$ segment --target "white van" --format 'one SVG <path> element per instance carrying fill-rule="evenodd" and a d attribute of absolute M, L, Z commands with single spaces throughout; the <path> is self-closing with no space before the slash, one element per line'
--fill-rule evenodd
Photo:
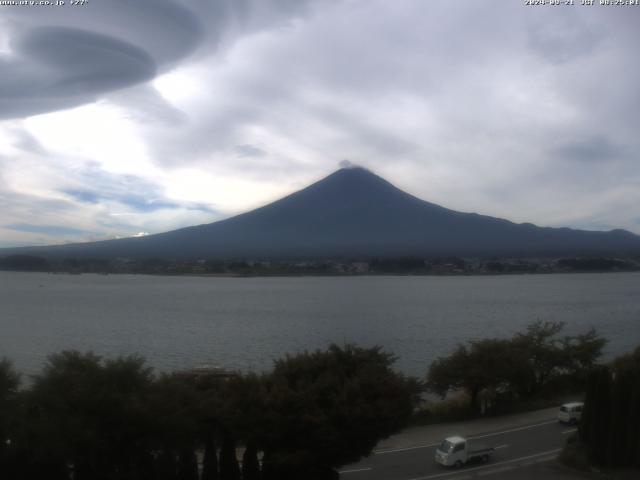
<path fill-rule="evenodd" d="M 577 424 L 580 420 L 584 406 L 583 402 L 570 402 L 572 403 L 567 403 L 560 406 L 558 414 L 558 421 L 563 423 L 572 424 L 570 425 Z"/>

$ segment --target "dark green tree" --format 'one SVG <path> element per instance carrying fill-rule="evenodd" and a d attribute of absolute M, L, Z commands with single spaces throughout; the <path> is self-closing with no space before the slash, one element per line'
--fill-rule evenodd
<path fill-rule="evenodd" d="M 0 471 L 13 471 L 15 466 L 16 458 L 17 438 L 15 438 L 16 418 L 18 414 L 18 390 L 20 383 L 20 377 L 15 371 L 11 362 L 6 359 L 0 359 Z"/>
<path fill-rule="evenodd" d="M 148 414 L 155 419 L 150 431 L 152 450 L 159 453 L 158 458 L 163 464 L 159 467 L 167 479 L 188 479 L 193 472 L 195 450 L 200 446 L 201 427 L 200 418 L 201 394 L 189 380 L 180 374 L 163 374 L 152 383 L 147 403 Z"/>
<path fill-rule="evenodd" d="M 556 371 L 568 368 L 569 358 L 563 349 L 560 340 L 557 336 L 564 327 L 564 322 L 537 321 L 527 326 L 526 331 L 515 335 L 513 339 L 514 346 L 526 356 L 529 366 L 527 376 L 522 385 L 523 393 L 529 395 L 537 394 Z"/>
<path fill-rule="evenodd" d="M 569 374 L 585 380 L 588 373 L 594 366 L 602 354 L 602 351 L 608 340 L 601 337 L 593 327 L 585 333 L 572 336 L 566 336 L 560 339 L 560 347 L 564 357 L 562 364 L 565 369 Z"/>
<path fill-rule="evenodd" d="M 627 467 L 640 466 L 640 347 L 637 347 L 632 353 L 618 357 L 613 363 L 612 369 L 614 373 L 612 395 L 610 444 L 614 444 L 618 447 L 614 453 L 612 446 L 608 459 L 610 465 Z"/>
<path fill-rule="evenodd" d="M 579 428 L 579 438 L 589 460 L 592 464 L 600 466 L 623 467 L 640 466 L 640 347 L 630 354 L 620 356 L 613 361 L 610 366 L 602 366 L 592 369 L 588 375 L 584 409 Z"/>
<path fill-rule="evenodd" d="M 579 435 L 580 438 L 584 444 L 590 444 L 595 435 L 595 417 L 597 413 L 595 410 L 595 405 L 597 394 L 597 383 L 598 369 L 592 369 L 589 373 L 587 379 L 584 405 L 580 423 L 578 427 Z"/>
<path fill-rule="evenodd" d="M 218 480 L 218 460 L 215 440 L 215 436 L 211 431 L 205 436 L 204 447 L 204 451 L 201 480 Z"/>
<path fill-rule="evenodd" d="M 629 417 L 631 413 L 631 404 L 634 380 L 638 380 L 634 376 L 632 372 L 627 369 L 622 369 L 616 372 L 611 391 L 611 402 L 609 415 L 610 421 L 608 427 L 608 437 L 606 445 L 606 455 L 605 460 L 608 465 L 627 465 L 628 447 L 626 440 Z"/>
<path fill-rule="evenodd" d="M 220 472 L 219 476 L 220 480 L 240 480 L 241 474 L 236 455 L 236 443 L 231 433 L 227 431 L 223 436 L 220 454 Z"/>
<path fill-rule="evenodd" d="M 146 414 L 146 396 L 151 379 L 151 372 L 139 357 L 127 357 L 104 362 L 97 355 L 66 351 L 50 357 L 41 374 L 35 377 L 33 385 L 27 396 L 27 412 L 34 460 L 33 465 L 66 465 L 73 479 L 91 478 L 96 479 L 128 478 L 135 471 L 142 471 L 136 463 L 146 456 L 146 431 L 151 419 Z"/>
<path fill-rule="evenodd" d="M 631 399 L 631 406 L 628 418 L 628 427 L 624 436 L 625 450 L 625 463 L 633 467 L 640 468 L 640 378 L 640 374 L 637 374 L 634 381 Z"/>
<path fill-rule="evenodd" d="M 523 354 L 528 360 L 529 369 L 524 382 L 520 387 L 521 393 L 529 396 L 537 394 L 547 387 L 551 380 L 562 375 L 567 376 L 577 385 L 585 385 L 588 372 L 592 369 L 601 355 L 606 342 L 593 327 L 584 334 L 559 336 L 566 325 L 562 322 L 549 322 L 537 321 L 527 326 L 525 333 L 516 334 L 512 340 L 515 348 Z"/>
<path fill-rule="evenodd" d="M 255 444 L 253 441 L 249 441 L 246 446 L 243 456 L 242 467 L 242 480 L 260 480 L 260 467 L 258 459 L 258 452 Z"/>
<path fill-rule="evenodd" d="M 155 476 L 157 480 L 178 480 L 178 472 L 179 468 L 176 454 L 172 451 L 167 449 L 159 451 L 155 460 Z"/>
<path fill-rule="evenodd" d="M 580 430 L 582 439 L 586 444 L 588 457 L 591 462 L 600 466 L 606 465 L 607 460 L 611 411 L 612 381 L 611 370 L 605 366 L 601 366 L 593 371 L 589 378 L 590 386 L 587 391 L 587 396 L 585 400 L 585 415 L 581 420 Z"/>
<path fill-rule="evenodd" d="M 197 458 L 193 448 L 184 448 L 179 454 L 178 458 L 177 479 L 180 480 L 199 480 Z"/>
<path fill-rule="evenodd" d="M 522 350 L 518 350 L 511 341 L 498 339 L 486 339 L 470 342 L 468 347 L 460 344 L 450 356 L 437 358 L 431 365 L 427 375 L 427 386 L 431 391 L 444 397 L 447 393 L 457 390 L 465 390 L 469 396 L 469 406 L 472 411 L 476 412 L 480 410 L 478 399 L 482 392 L 512 389 L 516 385 L 525 377 L 527 372 L 526 359 L 523 354 Z"/>
<path fill-rule="evenodd" d="M 592 329 L 582 335 L 558 337 L 565 324 L 558 322 L 542 322 L 538 321 L 529 325 L 523 333 L 518 333 L 510 339 L 486 339 L 470 341 L 466 344 L 460 344 L 450 355 L 436 359 L 430 366 L 427 376 L 427 386 L 431 391 L 444 397 L 447 393 L 458 390 L 465 390 L 469 394 L 471 411 L 481 411 L 479 397 L 490 400 L 499 393 L 506 398 L 528 397 L 538 394 L 548 387 L 550 381 L 561 376 L 569 377 L 578 388 L 585 386 L 587 374 L 601 354 L 605 341 Z"/>
<path fill-rule="evenodd" d="M 377 348 L 361 348 L 349 345 L 342 347 L 333 344 L 327 351 L 308 352 L 278 360 L 271 375 L 265 379 L 268 403 L 265 409 L 267 420 L 263 443 L 266 466 L 265 478 L 293 479 L 334 478 L 336 467 L 353 462 L 370 453 L 379 440 L 401 429 L 411 415 L 417 391 L 417 381 L 406 378 L 391 369 L 395 357 Z"/>
<path fill-rule="evenodd" d="M 467 373 L 471 363 L 469 350 L 465 345 L 459 344 L 455 350 L 449 355 L 445 357 L 439 357 L 431 363 L 427 376 L 427 387 L 433 392 L 443 397 L 452 390 L 463 389 L 468 389 L 473 403 L 473 395 L 472 390 L 478 389 L 475 379 L 471 378 Z"/>

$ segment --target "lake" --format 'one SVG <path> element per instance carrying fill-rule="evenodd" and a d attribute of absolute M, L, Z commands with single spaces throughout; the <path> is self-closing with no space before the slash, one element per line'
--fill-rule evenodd
<path fill-rule="evenodd" d="M 566 333 L 582 332 L 593 326 L 610 341 L 606 348 L 607 358 L 628 351 L 640 343 L 640 273 L 477 276 L 393 276 L 234 278 L 126 275 L 78 275 L 0 272 L 0 355 L 10 358 L 21 373 L 37 373 L 49 354 L 65 349 L 90 350 L 105 356 L 140 353 L 158 370 L 172 370 L 211 363 L 233 369 L 261 371 L 270 368 L 273 360 L 287 353 L 326 347 L 331 343 L 356 343 L 362 346 L 380 345 L 398 356 L 396 367 L 405 373 L 423 376 L 433 358 L 449 353 L 458 342 L 485 337 L 507 337 L 537 319 L 567 322 Z"/>

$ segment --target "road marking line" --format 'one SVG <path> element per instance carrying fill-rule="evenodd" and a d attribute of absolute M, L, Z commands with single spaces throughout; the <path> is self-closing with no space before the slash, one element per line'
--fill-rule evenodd
<path fill-rule="evenodd" d="M 504 444 L 506 445 L 502 445 L 494 447 L 495 450 L 505 448 L 506 448 L 510 445 Z"/>
<path fill-rule="evenodd" d="M 575 429 L 564 430 L 566 431 L 560 432 L 563 434 L 567 434 L 572 433 L 577 431 L 577 428 L 573 428 Z"/>
<path fill-rule="evenodd" d="M 413 478 L 409 480 L 429 480 L 434 478 L 438 478 L 447 476 L 456 475 L 462 473 L 466 473 L 479 470 L 493 468 L 500 465 L 505 465 L 511 463 L 517 462 L 547 455 L 555 454 L 561 451 L 563 449 L 555 449 L 553 450 L 547 451 L 536 454 L 531 455 L 518 458 L 495 463 L 494 464 L 477 467 L 466 469 L 462 472 L 455 471 L 451 472 L 446 472 L 439 474 Z M 549 459 L 556 458 L 554 457 L 549 457 Z"/>
<path fill-rule="evenodd" d="M 508 433 L 519 431 L 555 423 L 558 421 L 556 419 L 532 425 L 524 426 L 498 432 L 491 433 L 483 435 L 470 436 L 468 439 L 477 439 L 482 438 Z M 373 454 L 376 455 L 392 453 L 412 450 L 416 449 L 429 448 L 440 445 L 441 442 L 437 443 L 420 445 L 409 447 L 400 448 L 374 451 Z"/>
<path fill-rule="evenodd" d="M 497 435 L 519 431 L 555 423 L 558 421 L 556 419 L 532 425 L 524 426 L 498 432 L 481 435 L 469 436 L 468 439 L 473 439 L 484 438 Z"/>
<path fill-rule="evenodd" d="M 371 467 L 367 467 L 365 468 L 353 469 L 347 470 L 343 470 L 338 472 L 339 474 L 354 473 L 358 472 L 369 471 L 373 469 Z"/>
<path fill-rule="evenodd" d="M 392 453 L 411 450 L 424 448 L 428 448 L 440 445 L 441 442 L 432 444 L 425 445 L 421 445 L 409 447 L 387 450 L 373 451 L 374 455 L 376 455 Z"/>

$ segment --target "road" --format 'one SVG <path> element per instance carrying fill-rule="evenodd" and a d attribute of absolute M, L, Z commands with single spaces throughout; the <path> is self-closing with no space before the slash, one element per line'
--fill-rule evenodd
<path fill-rule="evenodd" d="M 470 464 L 459 469 L 451 469 L 435 464 L 434 455 L 436 447 L 439 443 L 430 443 L 375 451 L 373 455 L 357 463 L 343 468 L 340 472 L 342 480 L 458 480 L 495 475 L 548 461 L 556 458 L 567 438 L 576 428 L 558 423 L 554 417 L 531 424 L 470 435 L 466 438 L 497 448 L 488 464 Z M 458 433 L 452 430 L 451 435 Z"/>

